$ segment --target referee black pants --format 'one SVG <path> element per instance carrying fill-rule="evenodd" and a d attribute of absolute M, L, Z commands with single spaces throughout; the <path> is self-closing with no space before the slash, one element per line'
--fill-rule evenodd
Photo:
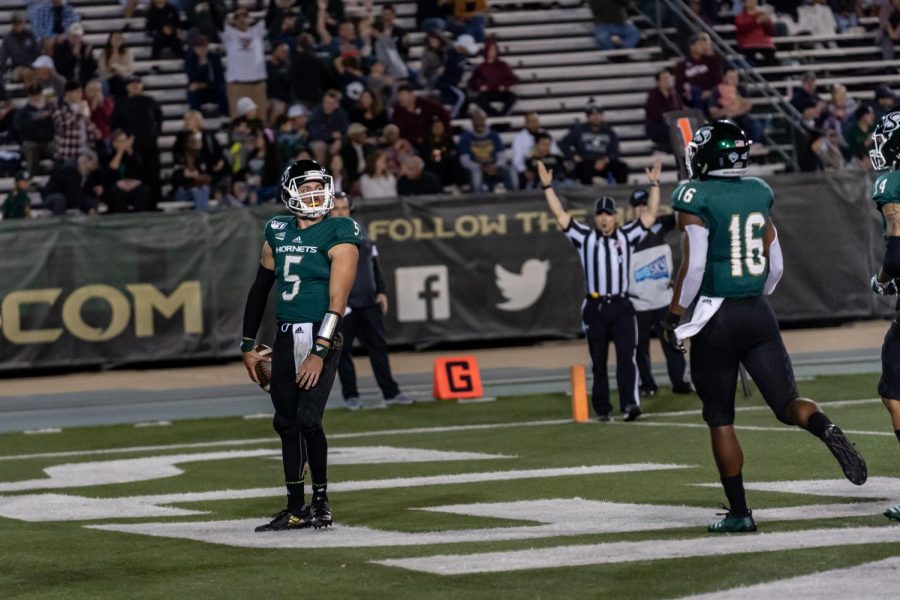
<path fill-rule="evenodd" d="M 345 316 L 342 323 L 343 339 L 344 344 L 338 366 L 338 372 L 342 388 L 342 396 L 346 398 L 359 396 L 356 374 L 352 359 L 352 345 L 357 336 L 368 354 L 375 378 L 386 400 L 396 397 L 399 393 L 399 387 L 391 373 L 383 319 L 380 309 L 377 305 L 371 307 L 355 309 Z"/>
<path fill-rule="evenodd" d="M 656 391 L 657 385 L 652 374 L 650 355 L 650 338 L 652 333 L 656 334 L 660 341 L 666 361 L 668 374 L 673 390 L 677 393 L 684 393 L 690 391 L 690 384 L 686 379 L 686 362 L 684 354 L 676 351 L 662 341 L 659 323 L 664 319 L 668 310 L 668 305 L 660 308 L 646 311 L 638 311 L 636 315 L 638 325 L 637 360 L 641 389 Z"/>
<path fill-rule="evenodd" d="M 609 389 L 607 369 L 608 349 L 610 341 L 614 343 L 617 357 L 616 376 L 619 393 L 619 404 L 623 414 L 631 405 L 639 405 L 638 378 L 636 363 L 637 325 L 634 308 L 631 301 L 626 298 L 615 298 L 608 300 L 588 298 L 585 302 L 582 317 L 592 363 L 593 384 L 591 401 L 596 415 L 609 415 L 612 410 L 609 397 Z"/>

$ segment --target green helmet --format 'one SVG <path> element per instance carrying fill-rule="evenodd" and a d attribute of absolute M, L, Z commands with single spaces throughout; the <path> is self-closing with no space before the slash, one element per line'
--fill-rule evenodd
<path fill-rule="evenodd" d="M 870 160 L 876 171 L 891 168 L 900 161 L 900 107 L 896 106 L 888 111 L 876 125 L 873 132 L 874 147 L 869 152 Z"/>
<path fill-rule="evenodd" d="M 698 129 L 685 149 L 685 162 L 690 179 L 704 179 L 711 176 L 720 177 L 736 177 L 744 175 L 749 164 L 749 153 L 751 142 L 742 129 L 730 120 L 716 120 L 705 124 Z"/>

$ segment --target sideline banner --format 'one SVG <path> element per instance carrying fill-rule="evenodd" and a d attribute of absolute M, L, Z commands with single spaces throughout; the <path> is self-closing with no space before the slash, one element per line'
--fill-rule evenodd
<path fill-rule="evenodd" d="M 126 363 L 236 357 L 245 297 L 258 263 L 264 225 L 271 216 L 283 212 L 280 204 L 252 209 L 209 213 L 151 214 L 1 222 L 0 231 L 0 371 L 79 365 L 113 366 Z M 558 229 L 539 192 L 358 202 L 357 217 L 378 249 L 392 307 L 386 321 L 389 343 L 423 347 L 449 342 L 578 336 L 584 287 L 578 255 Z M 776 194 L 774 217 L 786 259 L 786 274 L 771 302 L 782 321 L 870 318 L 891 314 L 892 305 L 869 292 L 868 279 L 880 264 L 884 246 L 880 218 L 868 196 L 872 182 L 856 173 L 779 176 L 769 180 Z M 589 223 L 588 211 L 597 190 L 574 188 L 561 193 L 576 219 Z M 633 187 L 603 188 L 618 201 L 621 221 L 631 218 L 627 200 Z M 274 332 L 271 306 L 260 339 L 265 342 Z M 677 235 L 671 237 L 676 266 L 681 261 Z M 663 188 L 663 211 L 668 211 L 668 189 Z"/>

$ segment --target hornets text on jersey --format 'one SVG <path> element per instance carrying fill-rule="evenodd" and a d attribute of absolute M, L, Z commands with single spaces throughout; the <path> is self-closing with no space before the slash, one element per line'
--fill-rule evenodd
<path fill-rule="evenodd" d="M 764 253 L 765 228 L 774 199 L 772 189 L 763 180 L 753 177 L 741 177 L 691 181 L 680 185 L 672 192 L 672 205 L 675 210 L 692 214 L 702 219 L 710 233 L 706 267 L 700 293 L 709 297 L 740 298 L 762 295 L 769 268 Z"/>
<path fill-rule="evenodd" d="M 264 236 L 273 253 L 278 287 L 277 318 L 279 322 L 305 323 L 321 321 L 329 306 L 330 261 L 327 254 L 331 248 L 341 243 L 361 244 L 363 240 L 363 231 L 356 221 L 347 217 L 328 217 L 317 223 L 302 230 L 297 225 L 295 217 L 288 215 L 274 217 L 266 224 Z"/>

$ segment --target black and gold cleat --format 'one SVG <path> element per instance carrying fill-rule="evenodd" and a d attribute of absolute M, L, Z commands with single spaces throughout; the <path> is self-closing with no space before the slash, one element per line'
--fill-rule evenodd
<path fill-rule="evenodd" d="M 280 531 L 309 528 L 311 524 L 309 517 L 309 509 L 308 505 L 304 505 L 299 514 L 295 514 L 286 509 L 281 511 L 273 516 L 270 522 L 255 528 L 255 532 Z"/>
<path fill-rule="evenodd" d="M 318 529 L 332 525 L 333 521 L 332 513 L 328 499 L 326 494 L 320 494 L 314 496 L 311 502 L 309 513 L 309 522 L 314 529 Z"/>

